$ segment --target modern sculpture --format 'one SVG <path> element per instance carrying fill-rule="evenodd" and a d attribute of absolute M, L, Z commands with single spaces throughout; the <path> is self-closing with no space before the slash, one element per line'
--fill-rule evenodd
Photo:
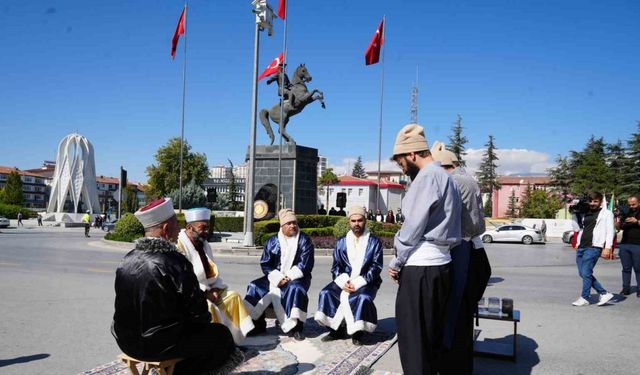
<path fill-rule="evenodd" d="M 59 143 L 56 161 L 56 166 L 52 182 L 50 199 L 48 204 L 47 213 L 64 213 L 67 196 L 72 206 L 67 209 L 73 209 L 72 213 L 79 213 L 79 204 L 83 203 L 82 210 L 92 213 L 100 213 L 100 208 L 96 180 L 94 153 L 93 147 L 86 137 L 75 133 L 67 136 Z"/>
<path fill-rule="evenodd" d="M 283 118 L 282 123 L 280 120 L 281 111 L 279 103 L 273 106 L 270 110 L 262 109 L 259 114 L 261 122 L 265 128 L 270 139 L 271 145 L 273 145 L 275 138 L 270 123 L 269 119 L 280 125 L 280 132 L 285 141 L 290 144 L 295 145 L 295 141 L 286 131 L 286 127 L 289 121 L 290 117 L 300 113 L 309 104 L 316 100 L 320 101 L 322 108 L 326 108 L 322 91 L 314 89 L 309 93 L 306 83 L 311 81 L 312 77 L 304 64 L 300 64 L 295 70 L 290 88 L 285 83 L 285 87 L 280 87 L 281 80 L 278 78 L 278 91 L 284 99 L 282 112 Z M 281 74 L 277 73 L 278 77 Z"/>

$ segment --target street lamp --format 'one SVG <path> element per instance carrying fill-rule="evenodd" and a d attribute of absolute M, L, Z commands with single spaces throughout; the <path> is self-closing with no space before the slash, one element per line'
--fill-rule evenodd
<path fill-rule="evenodd" d="M 268 5 L 266 0 L 253 0 L 252 3 L 255 16 L 255 31 L 254 54 L 253 79 L 252 104 L 251 117 L 250 139 L 249 162 L 249 169 L 247 179 L 247 184 L 245 194 L 245 210 L 244 233 L 245 233 L 243 245 L 249 247 L 254 246 L 253 220 L 254 216 L 253 204 L 254 190 L 256 143 L 256 125 L 257 103 L 259 52 L 259 39 L 260 31 L 267 29 L 270 37 L 273 32 L 272 22 L 275 16 L 272 8 Z"/>

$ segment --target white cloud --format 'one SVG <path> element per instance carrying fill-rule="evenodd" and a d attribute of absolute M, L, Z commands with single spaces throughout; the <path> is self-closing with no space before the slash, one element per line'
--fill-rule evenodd
<path fill-rule="evenodd" d="M 554 165 L 549 154 L 537 151 L 524 149 L 498 149 L 496 152 L 499 159 L 497 162 L 499 175 L 538 174 L 546 174 L 547 169 Z M 468 149 L 465 158 L 467 165 L 467 170 L 473 173 L 477 170 L 481 162 L 484 149 Z M 329 163 L 335 174 L 339 176 L 351 173 L 357 158 L 345 158 L 338 164 Z M 388 159 L 382 159 L 381 164 L 381 170 L 391 170 L 400 171 L 399 167 L 393 162 Z M 373 161 L 362 161 L 366 171 L 376 171 L 378 167 L 377 159 Z"/>
<path fill-rule="evenodd" d="M 553 166 L 550 155 L 542 152 L 524 149 L 499 149 L 495 151 L 499 160 L 495 163 L 499 166 L 497 170 L 499 175 L 537 174 L 545 174 L 547 169 Z M 485 149 L 468 149 L 465 159 L 467 163 L 467 169 L 471 172 L 475 172 L 478 168 L 482 160 L 482 155 Z"/>

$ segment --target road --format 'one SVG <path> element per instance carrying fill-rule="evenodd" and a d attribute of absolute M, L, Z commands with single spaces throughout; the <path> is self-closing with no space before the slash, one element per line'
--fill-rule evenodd
<path fill-rule="evenodd" d="M 92 238 L 84 238 L 82 229 L 34 228 L 29 226 L 25 229 L 3 229 L 0 235 L 0 279 L 2 303 L 0 307 L 0 374 L 75 374 L 112 360 L 120 352 L 109 331 L 113 310 L 113 291 L 114 271 L 126 251 L 101 242 L 103 232 L 92 232 Z M 636 343 L 640 333 L 639 317 L 640 299 L 634 295 L 605 307 L 588 306 L 579 309 L 570 305 L 580 294 L 581 281 L 576 274 L 573 250 L 559 242 L 545 245 L 491 244 L 486 247 L 493 266 L 492 282 L 484 296 L 513 297 L 516 308 L 522 312 L 517 363 L 476 358 L 476 374 L 635 374 L 640 364 Z M 258 276 L 260 272 L 257 257 L 221 255 L 217 257 L 223 277 L 233 290 L 244 292 L 248 281 Z M 385 276 L 376 301 L 382 328 L 393 328 L 396 286 Z M 329 274 L 331 257 L 317 257 L 313 274 L 309 312 L 316 311 L 318 291 L 331 280 Z M 620 290 L 620 266 L 618 261 L 601 261 L 594 272 L 606 288 L 615 293 Z M 512 327 L 503 323 L 490 324 L 481 321 L 481 338 L 509 339 Z M 397 351 L 396 346 L 373 367 L 384 371 L 401 372 Z"/>

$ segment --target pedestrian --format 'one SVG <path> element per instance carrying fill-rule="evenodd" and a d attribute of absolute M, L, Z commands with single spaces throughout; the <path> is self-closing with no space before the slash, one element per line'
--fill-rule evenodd
<path fill-rule="evenodd" d="M 546 233 L 547 229 L 547 225 L 545 220 L 542 220 L 541 226 L 540 230 L 543 238 L 543 241 L 546 242 L 547 240 Z"/>
<path fill-rule="evenodd" d="M 395 215 L 394 215 L 392 210 L 388 210 L 385 220 L 385 223 L 391 223 L 391 224 L 395 223 Z"/>
<path fill-rule="evenodd" d="M 90 221 L 91 219 L 89 210 L 88 209 L 82 219 L 82 221 L 84 224 L 85 233 L 85 237 L 90 237 L 89 233 L 90 229 Z"/>
<path fill-rule="evenodd" d="M 397 212 L 395 216 L 396 222 L 396 223 L 401 225 L 404 222 L 405 218 L 401 210 L 401 208 L 397 208 Z"/>
<path fill-rule="evenodd" d="M 613 213 L 605 208 L 601 207 L 603 196 L 600 192 L 594 192 L 589 195 L 589 211 L 584 215 L 582 228 L 579 233 L 577 241 L 576 262 L 579 274 L 583 281 L 582 293 L 580 298 L 573 302 L 573 306 L 588 306 L 590 303 L 590 294 L 591 288 L 595 289 L 599 296 L 598 306 L 604 305 L 613 298 L 613 294 L 606 291 L 605 289 L 593 275 L 593 271 L 596 264 L 601 255 L 605 257 L 610 257 L 614 234 L 614 228 Z"/>
<path fill-rule="evenodd" d="M 331 207 L 329 211 L 328 210 L 328 215 L 331 216 L 336 216 L 337 214 L 337 212 L 334 207 Z"/>
<path fill-rule="evenodd" d="M 384 223 L 386 218 L 383 214 L 382 214 L 380 209 L 377 209 L 374 217 L 374 221 Z"/>
<path fill-rule="evenodd" d="M 318 215 L 327 215 L 327 211 L 324 207 L 324 204 L 321 204 L 320 207 L 317 212 Z"/>
<path fill-rule="evenodd" d="M 412 182 L 402 202 L 405 213 L 405 222 L 394 238 L 395 257 L 391 260 L 388 270 L 389 276 L 399 284 L 395 306 L 399 352 L 404 374 L 437 374 L 440 369 L 443 336 L 449 296 L 452 288 L 451 258 L 450 249 L 461 243 L 461 207 L 460 194 L 452 178 L 432 158 L 423 128 L 416 124 L 409 124 L 401 129 L 395 141 L 393 159 Z"/>
<path fill-rule="evenodd" d="M 374 222 L 375 220 L 375 216 L 372 210 L 373 209 L 369 209 L 367 212 L 367 220 L 370 221 Z"/>
<path fill-rule="evenodd" d="M 23 225 L 22 220 L 23 216 L 21 212 L 18 212 L 17 217 L 17 226 L 21 226 L 20 225 L 24 226 L 24 223 Z"/>
<path fill-rule="evenodd" d="M 630 295 L 631 270 L 634 270 L 637 285 L 636 294 L 640 299 L 640 213 L 638 197 L 634 195 L 628 198 L 629 211 L 620 217 L 620 221 L 617 225 L 623 232 L 622 239 L 619 245 L 619 255 L 622 266 L 622 290 L 620 294 L 625 295 Z"/>
<path fill-rule="evenodd" d="M 37 216 L 37 220 L 38 226 L 43 226 L 42 221 L 42 217 L 39 213 Z"/>
<path fill-rule="evenodd" d="M 142 361 L 158 361 L 181 358 L 175 367 L 174 375 L 228 373 L 244 360 L 244 355 L 236 347 L 229 329 L 222 324 L 212 323 L 205 294 L 201 289 L 192 265 L 178 250 L 175 245 L 180 230 L 170 198 L 161 198 L 138 210 L 135 215 L 144 228 L 145 236 L 135 242 L 135 248 L 126 255 L 117 269 L 115 277 L 115 309 L 111 331 L 121 350 L 128 355 Z"/>
<path fill-rule="evenodd" d="M 459 245 L 451 249 L 453 280 L 453 287 L 448 309 L 443 342 L 444 351 L 440 373 L 444 375 L 460 375 L 473 373 L 473 315 L 476 310 L 478 301 L 482 296 L 489 280 L 491 272 L 490 266 L 480 237 L 485 230 L 485 226 L 481 190 L 475 179 L 460 167 L 457 156 L 445 148 L 443 143 L 435 142 L 431 149 L 434 160 L 440 162 L 443 169 L 450 174 L 459 190 L 462 203 L 461 225 L 462 241 Z"/>

